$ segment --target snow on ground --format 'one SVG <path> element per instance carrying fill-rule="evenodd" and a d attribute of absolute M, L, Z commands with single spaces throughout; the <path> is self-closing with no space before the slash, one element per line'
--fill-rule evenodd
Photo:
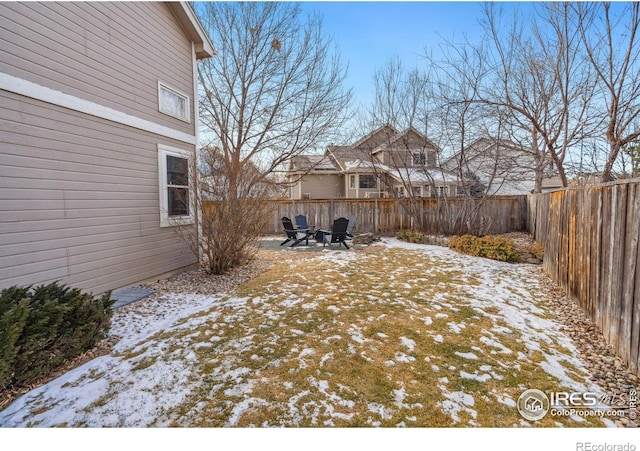
<path fill-rule="evenodd" d="M 151 427 L 206 425 L 223 426 L 343 426 L 430 426 L 432 409 L 440 409 L 437 426 L 461 424 L 472 426 L 495 426 L 481 411 L 494 405 L 506 409 L 511 426 L 527 425 L 514 410 L 516 398 L 528 381 L 505 383 L 532 365 L 557 387 L 578 391 L 594 390 L 572 344 L 538 300 L 537 268 L 527 265 L 514 265 L 461 255 L 444 248 L 411 244 L 386 238 L 379 253 L 325 250 L 303 264 L 313 269 L 306 283 L 294 277 L 267 279 L 262 291 L 241 297 L 230 295 L 208 296 L 185 293 L 168 293 L 146 300 L 150 314 L 115 314 L 111 333 L 121 338 L 110 355 L 99 357 L 26 394 L 0 412 L 0 427 L 34 426 Z M 396 264 L 400 261 L 413 261 L 412 268 Z M 478 324 L 490 324 L 473 336 Z M 450 354 L 440 350 L 455 345 Z M 410 269 L 412 280 L 402 279 Z M 379 275 L 372 265 L 382 264 Z M 403 331 L 391 328 L 397 321 Z"/>

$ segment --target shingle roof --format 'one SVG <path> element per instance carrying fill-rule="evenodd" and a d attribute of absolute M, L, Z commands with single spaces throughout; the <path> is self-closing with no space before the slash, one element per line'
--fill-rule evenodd
<path fill-rule="evenodd" d="M 439 169 L 415 168 L 396 168 L 387 170 L 388 174 L 398 181 L 409 181 L 413 184 L 445 183 L 457 183 L 457 176 Z"/>
<path fill-rule="evenodd" d="M 371 152 L 364 149 L 360 149 L 349 146 L 343 146 L 339 148 L 335 147 L 334 150 L 328 149 L 327 153 L 334 159 L 337 165 L 339 165 L 342 170 L 346 170 L 349 165 L 348 162 L 359 161 L 371 163 L 372 159 Z"/>
<path fill-rule="evenodd" d="M 290 171 L 296 172 L 297 171 L 303 172 L 312 171 L 335 171 L 340 170 L 334 163 L 334 162 L 328 155 L 300 155 L 293 157 L 290 161 Z"/>

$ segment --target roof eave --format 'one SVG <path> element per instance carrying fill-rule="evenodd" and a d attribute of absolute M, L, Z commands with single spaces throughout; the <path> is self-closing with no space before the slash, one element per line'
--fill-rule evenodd
<path fill-rule="evenodd" d="M 166 3 L 177 19 L 191 41 L 194 43 L 196 56 L 197 59 L 205 59 L 213 56 L 217 53 L 213 44 L 194 11 L 188 2 L 171 2 Z"/>

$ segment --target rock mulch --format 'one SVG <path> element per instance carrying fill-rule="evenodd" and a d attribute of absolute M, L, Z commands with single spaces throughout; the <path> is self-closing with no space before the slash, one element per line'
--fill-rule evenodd
<path fill-rule="evenodd" d="M 353 237 L 352 242 L 355 245 L 370 245 L 381 240 L 380 237 L 377 236 L 372 233 L 360 233 L 362 234 L 357 234 Z"/>
<path fill-rule="evenodd" d="M 561 289 L 540 270 L 540 281 L 551 309 L 556 312 L 557 320 L 564 326 L 560 329 L 571 338 L 580 354 L 580 359 L 588 370 L 592 373 L 589 379 L 602 388 L 603 393 L 609 395 L 629 393 L 630 389 L 640 393 L 640 378 L 629 371 L 622 360 L 608 344 L 599 328 L 587 317 L 576 303 L 568 298 L 565 292 Z M 631 419 L 627 417 L 615 420 L 617 425 L 623 427 L 640 427 L 640 418 Z M 636 408 L 636 412 L 640 411 L 640 405 Z"/>

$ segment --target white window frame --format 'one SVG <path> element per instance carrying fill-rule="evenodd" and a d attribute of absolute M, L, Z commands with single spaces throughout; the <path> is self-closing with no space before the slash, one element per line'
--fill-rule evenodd
<path fill-rule="evenodd" d="M 159 182 L 160 204 L 160 227 L 167 227 L 194 224 L 195 222 L 194 206 L 193 179 L 192 160 L 193 152 L 189 150 L 176 148 L 158 144 L 158 160 Z M 188 205 L 189 215 L 169 216 L 169 210 L 168 191 L 169 187 L 167 177 L 167 156 L 171 156 L 188 160 Z"/>
<path fill-rule="evenodd" d="M 158 106 L 159 112 L 173 117 L 181 120 L 185 122 L 190 123 L 190 97 L 187 95 L 169 86 L 165 83 L 161 81 L 158 81 Z M 185 112 L 186 116 L 182 116 L 174 112 L 163 109 L 162 102 L 162 91 L 164 90 L 185 100 Z"/>
<path fill-rule="evenodd" d="M 378 180 L 375 174 L 358 174 L 358 186 L 357 184 L 358 189 L 378 189 Z M 366 177 L 373 177 L 375 184 L 373 187 L 362 187 L 361 184 L 361 178 L 365 179 L 363 178 Z"/>
<path fill-rule="evenodd" d="M 422 151 L 413 151 L 411 152 L 412 156 L 412 166 L 416 166 L 421 167 L 426 165 L 427 163 L 427 153 Z M 418 161 L 418 163 L 416 163 L 416 158 Z"/>

